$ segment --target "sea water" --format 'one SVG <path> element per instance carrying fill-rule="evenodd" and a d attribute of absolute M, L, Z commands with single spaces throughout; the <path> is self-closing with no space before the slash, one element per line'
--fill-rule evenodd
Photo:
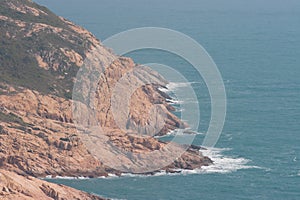
<path fill-rule="evenodd" d="M 110 198 L 121 199 L 185 199 L 189 200 L 206 199 L 300 199 L 300 61 L 300 1 L 296 0 L 281 1 L 277 0 L 254 1 L 234 0 L 214 0 L 210 1 L 196 0 L 181 1 L 177 0 L 130 0 L 126 1 L 116 0 L 66 0 L 62 1 L 54 0 L 38 0 L 36 1 L 50 8 L 57 14 L 69 19 L 93 32 L 99 39 L 103 40 L 114 34 L 133 28 L 149 26 L 170 28 L 185 33 L 204 46 L 216 63 L 222 75 L 226 89 L 227 97 L 227 116 L 223 132 L 216 146 L 203 152 L 215 161 L 215 165 L 192 171 L 184 171 L 179 174 L 171 174 L 159 173 L 153 176 L 136 176 L 128 174 L 121 177 L 115 177 L 92 179 L 50 179 L 51 182 L 60 183 Z M 192 71 L 186 61 L 176 56 L 166 52 L 154 50 L 133 52 L 127 55 L 133 58 L 138 63 L 162 63 L 181 70 L 195 90 L 200 101 L 201 119 L 200 128 L 196 131 L 204 134 L 197 134 L 194 144 L 201 145 L 210 120 L 210 100 L 208 92 L 203 80 Z M 170 90 L 175 89 L 184 90 L 184 84 L 171 82 Z M 182 103 L 194 103 L 184 99 Z"/>

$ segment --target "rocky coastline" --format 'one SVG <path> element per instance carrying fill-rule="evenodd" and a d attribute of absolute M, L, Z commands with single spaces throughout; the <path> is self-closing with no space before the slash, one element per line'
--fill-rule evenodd
<path fill-rule="evenodd" d="M 114 169 L 93 155 L 83 142 L 79 136 L 78 127 L 74 122 L 72 92 L 77 72 L 84 63 L 85 59 L 92 55 L 94 48 L 98 49 L 97 58 L 103 63 L 108 65 L 104 75 L 99 80 L 95 104 L 96 118 L 105 131 L 105 135 L 111 143 L 130 152 L 144 153 L 162 149 L 166 147 L 168 143 L 162 142 L 154 137 L 139 137 L 129 131 L 125 132 L 119 129 L 113 118 L 110 99 L 113 87 L 124 74 L 133 69 L 139 67 L 132 59 L 115 55 L 98 40 L 93 34 L 65 19 L 57 16 L 46 8 L 28 0 L 0 0 L 0 29 L 2 45 L 0 55 L 0 66 L 1 72 L 0 83 L 0 199 L 102 199 L 102 198 L 61 185 L 52 184 L 40 179 L 49 176 L 87 177 L 94 178 L 113 174 L 120 175 L 122 171 Z M 166 124 L 156 136 L 161 136 L 174 129 L 187 127 L 188 125 L 182 122 L 171 112 L 175 110 L 168 102 L 168 95 L 160 91 L 157 85 L 146 85 L 136 90 L 131 98 L 130 111 L 131 122 L 127 129 L 134 130 L 135 126 L 149 124 L 148 110 L 155 104 L 160 106 L 164 110 L 166 118 Z M 172 173 L 176 173 L 176 169 L 195 169 L 212 164 L 212 160 L 202 155 L 199 151 L 200 147 L 192 146 L 187 148 L 183 154 L 170 164 L 160 169 Z M 133 162 L 120 155 L 119 162 L 128 163 Z M 104 154 L 103 159 L 109 159 L 110 154 Z M 167 82 L 162 79 L 162 88 Z"/>

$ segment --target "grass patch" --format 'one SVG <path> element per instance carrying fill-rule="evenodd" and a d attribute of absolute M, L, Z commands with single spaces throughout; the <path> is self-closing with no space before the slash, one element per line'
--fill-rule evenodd
<path fill-rule="evenodd" d="M 24 122 L 22 118 L 12 113 L 6 114 L 2 112 L 0 112 L 0 121 L 5 122 L 16 123 L 24 127 L 31 126 L 33 125 L 25 122 Z"/>
<path fill-rule="evenodd" d="M 42 94 L 51 94 L 68 99 L 72 99 L 73 80 L 76 75 L 79 68 L 67 57 L 58 49 L 63 48 L 72 49 L 85 58 L 85 51 L 90 47 L 91 43 L 84 37 L 70 28 L 66 23 L 48 9 L 33 2 L 25 0 L 0 0 L 0 14 L 11 18 L 23 21 L 27 23 L 25 30 L 33 28 L 31 23 L 42 23 L 64 29 L 61 33 L 52 32 L 47 29 L 34 33 L 29 37 L 23 37 L 26 31 L 22 31 L 15 23 L 7 21 L 0 20 L 0 81 L 15 87 L 21 86 L 29 89 L 38 91 Z M 29 12 L 24 14 L 8 7 L 7 2 L 10 2 L 19 7 L 26 5 L 44 11 L 47 15 L 42 14 L 36 17 Z M 50 69 L 46 70 L 40 67 L 34 55 L 40 55 L 49 65 L 58 63 L 57 70 Z M 8 35 L 15 36 L 13 39 Z M 64 78 L 60 78 L 62 75 Z"/>
<path fill-rule="evenodd" d="M 11 9 L 5 2 L 7 2 L 7 0 L 0 0 L 0 15 L 3 15 L 11 18 L 28 22 L 41 23 L 47 24 L 58 27 L 63 28 L 68 28 L 66 24 L 62 22 L 60 18 L 53 13 L 48 9 L 33 2 L 31 2 L 23 0 L 22 1 L 18 0 L 8 0 L 13 4 L 18 7 L 24 5 L 24 4 L 30 7 L 32 7 L 43 11 L 48 14 L 46 15 L 42 14 L 38 16 L 34 16 L 33 14 L 29 13 L 24 14 L 24 13 Z"/>

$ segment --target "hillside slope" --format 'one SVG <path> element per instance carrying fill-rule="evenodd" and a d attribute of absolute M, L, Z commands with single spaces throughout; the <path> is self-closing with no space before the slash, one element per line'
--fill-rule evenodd
<path fill-rule="evenodd" d="M 163 87 L 167 82 L 161 77 L 155 73 L 146 75 L 160 80 L 161 85 L 146 85 L 136 90 L 131 97 L 130 111 L 129 115 L 130 121 L 125 131 L 120 129 L 116 124 L 111 109 L 111 101 L 112 89 L 122 76 L 133 69 L 140 67 L 129 58 L 122 57 L 115 55 L 88 31 L 54 14 L 46 8 L 38 5 L 28 0 L 0 0 L 0 140 L 0 169 L 35 177 L 56 176 L 86 176 L 91 177 L 106 176 L 110 173 L 120 174 L 122 171 L 114 169 L 103 161 L 110 160 L 109 152 L 97 157 L 86 146 L 79 136 L 81 134 L 74 120 L 72 109 L 72 92 L 78 70 L 83 67 L 87 57 L 96 56 L 107 68 L 99 80 L 94 102 L 85 104 L 83 108 L 95 110 L 96 121 L 103 129 L 110 143 L 129 152 L 145 153 L 162 149 L 168 145 L 150 136 L 140 138 L 136 132 L 136 127 L 150 124 L 150 128 L 156 127 L 158 122 L 152 124 L 148 112 L 153 105 L 159 106 L 165 113 L 158 117 L 165 117 L 166 124 L 157 135 L 165 135 L 168 131 L 188 126 L 172 114 L 173 108 L 166 101 L 167 95 L 159 91 L 158 87 Z M 197 149 L 189 148 L 186 152 L 162 169 L 171 171 L 175 168 L 192 169 L 213 163 L 209 158 L 202 156 Z M 118 162 L 130 165 L 134 161 L 120 155 Z M 0 195 L 10 195 L 14 191 L 5 189 Z M 180 150 L 180 147 L 174 147 L 172 151 Z M 147 135 L 148 129 L 140 131 Z M 96 122 L 88 120 L 90 125 Z M 82 95 L 90 95 L 88 91 Z M 161 160 L 167 160 L 166 156 Z M 145 166 L 148 163 L 140 163 Z M 127 172 L 132 170 L 126 168 Z M 32 179 L 33 183 L 37 179 Z"/>

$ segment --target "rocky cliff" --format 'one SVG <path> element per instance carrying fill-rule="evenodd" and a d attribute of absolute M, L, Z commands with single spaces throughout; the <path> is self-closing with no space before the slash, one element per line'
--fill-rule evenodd
<path fill-rule="evenodd" d="M 142 82 L 144 76 L 153 77 L 160 80 L 159 84 L 147 84 L 137 89 L 131 96 L 129 108 L 129 121 L 126 125 L 126 130 L 121 129 L 116 123 L 111 108 L 111 103 L 112 90 L 120 78 L 133 69 L 141 67 L 128 58 L 115 55 L 108 49 L 88 31 L 54 14 L 46 8 L 38 5 L 28 0 L 0 0 L 0 124 L 0 176 L 2 191 L 0 195 L 8 199 L 16 199 L 17 195 L 25 195 L 27 199 L 34 198 L 33 194 L 40 194 L 55 199 L 71 199 L 67 195 L 74 193 L 78 199 L 97 199 L 97 197 L 87 195 L 83 198 L 84 193 L 79 192 L 63 186 L 59 186 L 41 181 L 31 177 L 44 177 L 48 175 L 57 176 L 86 176 L 90 177 L 105 176 L 109 173 L 119 174 L 123 171 L 114 169 L 102 161 L 110 159 L 109 151 L 99 157 L 94 155 L 82 140 L 74 115 L 72 93 L 78 70 L 84 67 L 85 60 L 91 56 L 108 67 L 98 80 L 93 102 L 87 103 L 83 100 L 84 110 L 94 109 L 93 121 L 89 116 L 83 115 L 91 126 L 95 122 L 103 128 L 105 137 L 108 138 L 108 142 L 129 152 L 136 152 L 143 153 L 162 149 L 169 144 L 161 142 L 151 136 L 140 138 L 138 134 L 147 134 L 151 128 L 156 127 L 159 120 L 154 121 L 149 115 L 149 111 L 154 104 L 164 111 L 164 115 L 160 115 L 157 119 L 164 117 L 165 124 L 156 135 L 165 135 L 168 131 L 188 126 L 172 114 L 173 108 L 167 102 L 168 95 L 160 91 L 157 87 L 163 87 L 167 82 L 157 74 L 145 70 L 142 76 L 137 76 Z M 175 168 L 193 169 L 213 163 L 210 159 L 201 155 L 195 148 L 188 148 L 186 152 L 181 155 L 174 161 L 162 168 L 171 171 Z M 119 156 L 118 162 L 128 164 L 135 161 L 129 159 L 125 156 Z M 178 151 L 181 147 L 175 145 L 164 151 Z M 34 184 L 36 189 L 25 187 L 29 182 Z M 91 94 L 83 92 L 81 96 L 85 99 Z M 129 90 L 125 86 L 122 91 Z M 142 129 L 137 127 L 149 127 Z"/>

